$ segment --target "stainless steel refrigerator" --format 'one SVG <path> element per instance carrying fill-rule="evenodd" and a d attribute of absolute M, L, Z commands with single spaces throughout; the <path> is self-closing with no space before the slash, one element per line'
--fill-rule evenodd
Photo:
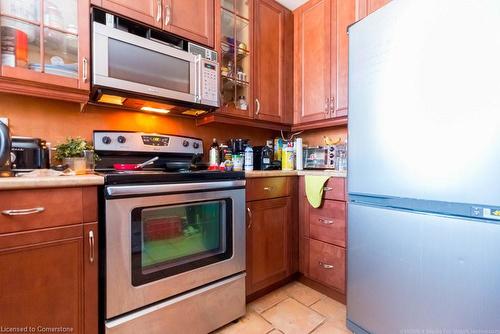
<path fill-rule="evenodd" d="M 348 259 L 347 310 L 348 327 L 356 333 L 411 334 L 500 333 L 500 0 L 394 0 L 387 5 L 349 28 L 349 78 Z"/>

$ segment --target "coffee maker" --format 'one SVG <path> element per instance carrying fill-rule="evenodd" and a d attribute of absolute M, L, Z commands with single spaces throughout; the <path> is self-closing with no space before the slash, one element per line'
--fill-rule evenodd
<path fill-rule="evenodd" d="M 11 143 L 9 129 L 7 125 L 0 121 L 0 176 L 11 176 L 10 159 L 10 155 Z"/>

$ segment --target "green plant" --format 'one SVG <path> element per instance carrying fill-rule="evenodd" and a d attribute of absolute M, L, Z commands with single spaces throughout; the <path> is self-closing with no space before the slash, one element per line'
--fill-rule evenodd
<path fill-rule="evenodd" d="M 93 146 L 84 139 L 80 137 L 72 138 L 67 138 L 65 143 L 59 144 L 56 148 L 56 159 L 61 161 L 65 158 L 82 157 L 83 155 L 83 151 L 88 150 L 93 150 Z"/>

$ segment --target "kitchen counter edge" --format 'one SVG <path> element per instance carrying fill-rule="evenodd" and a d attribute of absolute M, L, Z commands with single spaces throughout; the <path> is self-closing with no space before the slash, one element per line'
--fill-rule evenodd
<path fill-rule="evenodd" d="M 45 177 L 10 177 L 0 178 L 0 191 L 7 190 L 25 189 L 48 188 L 77 187 L 104 185 L 104 177 L 97 175 L 82 175 L 80 176 L 67 176 Z"/>
<path fill-rule="evenodd" d="M 321 175 L 319 176 L 327 175 L 332 177 L 336 177 L 347 178 L 347 172 L 343 171 L 321 170 L 302 170 L 284 171 L 280 170 L 260 171 L 255 171 L 245 171 L 245 177 L 248 178 L 277 177 L 295 176 L 316 175 Z"/>

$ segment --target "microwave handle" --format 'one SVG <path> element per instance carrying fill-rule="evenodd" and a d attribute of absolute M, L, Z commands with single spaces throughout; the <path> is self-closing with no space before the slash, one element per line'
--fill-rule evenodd
<path fill-rule="evenodd" d="M 195 62 L 195 69 L 196 67 L 195 74 L 195 102 L 197 103 L 201 103 L 201 92 L 202 86 L 201 88 L 202 82 L 202 62 L 201 55 L 196 55 Z"/>

